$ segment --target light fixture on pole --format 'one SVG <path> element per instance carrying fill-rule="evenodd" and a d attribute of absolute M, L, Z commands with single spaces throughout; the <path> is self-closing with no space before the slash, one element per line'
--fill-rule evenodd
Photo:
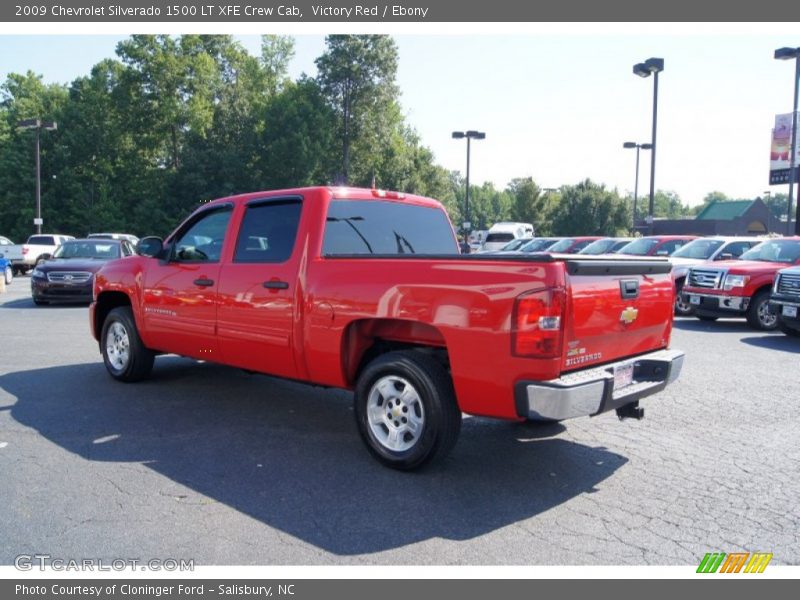
<path fill-rule="evenodd" d="M 651 150 L 651 169 L 650 178 L 649 207 L 647 220 L 651 235 L 653 231 L 654 198 L 655 190 L 655 171 L 656 149 L 657 115 L 658 85 L 658 74 L 664 70 L 664 59 L 660 58 L 651 58 L 642 63 L 638 63 L 633 66 L 633 73 L 638 76 L 645 78 L 652 74 L 654 78 L 652 125 Z"/>
<path fill-rule="evenodd" d="M 480 140 L 485 139 L 486 133 L 473 130 L 469 130 L 464 132 L 458 131 L 452 132 L 452 139 L 462 139 L 466 138 L 467 142 L 466 182 L 465 207 L 463 229 L 467 230 L 472 228 L 469 216 L 469 208 L 470 188 L 469 184 L 470 176 L 470 143 L 472 139 Z M 469 236 L 469 231 L 465 231 L 465 236 Z"/>
<path fill-rule="evenodd" d="M 628 149 L 636 148 L 636 158 L 635 179 L 634 196 L 633 209 L 632 228 L 635 232 L 636 224 L 637 205 L 638 197 L 639 164 L 639 155 L 640 149 L 647 150 L 652 149 L 652 145 L 648 143 L 624 142 L 622 147 Z"/>
<path fill-rule="evenodd" d="M 41 190 L 40 157 L 40 133 L 42 129 L 50 131 L 57 129 L 57 123 L 53 121 L 42 121 L 39 119 L 27 119 L 18 121 L 17 126 L 20 129 L 36 129 L 35 145 L 36 167 L 36 216 L 34 220 L 37 234 L 41 234 L 43 221 L 41 215 Z"/>
<path fill-rule="evenodd" d="M 774 54 L 774 58 L 778 60 L 795 60 L 795 70 L 793 87 L 794 93 L 790 158 L 789 179 L 789 190 L 787 214 L 787 227 L 786 231 L 781 233 L 789 234 L 792 230 L 792 208 L 794 196 L 794 185 L 796 177 L 797 112 L 798 110 L 798 83 L 800 79 L 800 48 L 783 47 L 775 50 Z M 795 218 L 795 226 L 794 231 L 795 235 L 800 235 L 800 202 L 798 202 Z"/>

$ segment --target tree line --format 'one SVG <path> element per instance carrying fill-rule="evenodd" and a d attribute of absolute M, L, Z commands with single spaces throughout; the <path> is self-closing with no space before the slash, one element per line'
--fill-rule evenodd
<path fill-rule="evenodd" d="M 69 84 L 45 84 L 41 76 L 31 72 L 9 74 L 0 88 L 0 233 L 19 241 L 31 234 L 34 214 L 34 132 L 17 128 L 19 120 L 35 118 L 58 122 L 58 130 L 41 132 L 41 169 L 44 230 L 79 235 L 101 230 L 164 235 L 201 202 L 241 192 L 325 184 L 372 185 L 441 199 L 457 228 L 464 219 L 464 182 L 460 173 L 443 169 L 403 115 L 397 83 L 398 49 L 392 37 L 380 35 L 328 35 L 324 52 L 316 61 L 317 75 L 289 79 L 288 66 L 295 50 L 292 37 L 262 35 L 259 57 L 249 54 L 240 43 L 228 35 L 134 35 L 118 44 L 115 58 L 105 59 Z M 544 191 L 532 177 L 521 177 L 499 190 L 490 183 L 470 187 L 470 220 L 474 229 L 483 229 L 500 220 L 532 221 L 541 235 L 627 234 L 632 220 L 632 198 L 589 180 Z M 656 198 L 656 216 L 678 216 L 691 212 L 673 192 L 659 192 Z M 640 217 L 647 203 L 640 198 Z"/>

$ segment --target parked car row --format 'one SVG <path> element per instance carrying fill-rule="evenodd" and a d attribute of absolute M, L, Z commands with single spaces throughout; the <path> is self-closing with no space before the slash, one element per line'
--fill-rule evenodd
<path fill-rule="evenodd" d="M 800 270 L 795 267 L 800 264 L 800 237 L 786 237 L 765 240 L 740 255 L 738 259 L 726 258 L 710 265 L 693 266 L 689 270 L 681 290 L 681 301 L 692 309 L 697 318 L 707 321 L 714 321 L 721 317 L 743 317 L 755 329 L 769 331 L 779 328 L 789 335 L 796 335 L 800 327 L 797 318 L 800 301 Z"/>

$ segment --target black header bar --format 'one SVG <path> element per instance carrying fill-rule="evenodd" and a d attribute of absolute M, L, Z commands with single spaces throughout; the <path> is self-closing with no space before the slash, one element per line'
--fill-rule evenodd
<path fill-rule="evenodd" d="M 571 0 L 524 2 L 516 0 L 397 0 L 390 2 L 339 0 L 328 2 L 320 0 L 134 0 L 13 0 L 0 4 L 0 22 L 109 22 L 132 23 L 150 22 L 267 23 L 314 22 L 344 23 L 451 22 L 776 22 L 782 23 L 800 21 L 800 3 L 784 0 L 762 0 L 758 2 L 735 0 L 672 0 L 658 3 L 639 0 Z"/>

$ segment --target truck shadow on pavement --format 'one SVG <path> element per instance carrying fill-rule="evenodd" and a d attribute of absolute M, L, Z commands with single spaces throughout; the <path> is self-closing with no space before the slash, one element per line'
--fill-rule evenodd
<path fill-rule="evenodd" d="M 790 353 L 800 354 L 800 338 L 792 337 L 785 335 L 763 335 L 765 336 L 744 338 L 741 341 L 746 344 L 756 347 L 782 351 Z"/>
<path fill-rule="evenodd" d="M 710 333 L 740 333 L 749 331 L 753 331 L 744 319 L 737 320 L 729 319 L 714 321 L 702 321 L 693 317 L 688 318 L 676 318 L 673 323 L 675 328 L 687 331 Z"/>
<path fill-rule="evenodd" d="M 62 448 L 86 460 L 138 463 L 187 488 L 188 499 L 207 497 L 321 549 L 339 555 L 374 553 L 433 539 L 468 540 L 532 517 L 583 494 L 590 493 L 628 460 L 605 449 L 552 437 L 564 431 L 564 425 L 523 425 L 478 418 L 466 418 L 458 445 L 448 459 L 419 473 L 401 473 L 383 467 L 369 456 L 356 431 L 349 393 L 312 387 L 175 357 L 158 358 L 153 379 L 131 386 L 112 381 L 100 362 L 9 373 L 0 377 L 0 387 L 16 399 L 10 415 Z M 116 470 L 115 484 L 132 494 L 130 502 L 152 502 L 161 486 L 174 489 L 174 483 L 140 475 L 129 468 Z M 191 529 L 204 512 L 188 513 L 180 527 Z M 250 529 L 246 536 L 259 536 L 259 531 Z"/>

